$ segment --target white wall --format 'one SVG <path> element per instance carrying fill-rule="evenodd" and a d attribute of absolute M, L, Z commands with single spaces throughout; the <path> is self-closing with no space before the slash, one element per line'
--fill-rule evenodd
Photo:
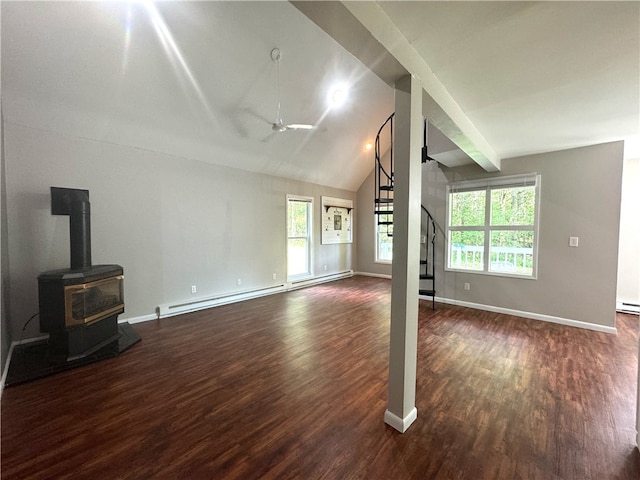
<path fill-rule="evenodd" d="M 619 257 L 618 262 L 618 279 L 617 300 L 619 304 L 624 303 L 635 305 L 640 305 L 640 159 L 629 159 L 624 161 L 622 187 L 622 201 L 620 223 Z"/>
<path fill-rule="evenodd" d="M 538 276 L 537 280 L 511 278 L 469 273 L 444 272 L 444 240 L 446 185 L 451 182 L 487 176 L 486 172 L 476 165 L 456 168 L 441 167 L 433 161 L 423 165 L 423 204 L 430 210 L 437 224 L 436 296 L 447 299 L 560 318 L 610 328 L 615 326 L 615 311 L 623 146 L 621 141 L 600 145 L 502 160 L 502 175 L 535 172 L 542 174 Z M 373 232 L 365 237 L 363 232 L 359 245 L 358 270 L 364 270 L 369 266 L 360 260 L 363 253 L 370 250 L 374 241 Z M 359 201 L 363 201 L 372 187 L 363 183 L 358 192 Z M 580 236 L 580 247 L 568 248 L 568 236 Z M 471 291 L 464 291 L 463 283 L 471 283 Z"/>
<path fill-rule="evenodd" d="M 43 271 L 69 267 L 68 216 L 51 216 L 49 186 L 89 189 L 91 204 L 93 264 L 116 263 L 124 266 L 126 311 L 121 320 L 153 314 L 159 304 L 205 296 L 266 287 L 284 282 L 286 273 L 286 193 L 304 195 L 315 198 L 314 273 L 321 275 L 352 269 L 353 245 L 320 245 L 320 195 L 326 195 L 355 200 L 356 194 L 352 192 L 219 166 L 145 150 L 57 134 L 5 122 L 5 133 L 11 298 L 12 330 L 15 334 L 27 318 L 37 311 L 37 275 Z M 32 323 L 24 338 L 37 335 L 37 322 Z M 197 285 L 197 295 L 191 295 L 190 285 Z M 235 283 L 239 277 L 243 280 L 240 287 Z"/>

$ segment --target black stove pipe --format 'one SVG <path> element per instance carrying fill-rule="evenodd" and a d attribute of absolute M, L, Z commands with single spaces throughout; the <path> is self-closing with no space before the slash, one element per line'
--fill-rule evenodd
<path fill-rule="evenodd" d="M 91 253 L 91 236 L 89 190 L 54 187 L 51 187 L 51 210 L 53 215 L 67 215 L 71 218 L 69 219 L 70 239 L 70 266 L 72 270 L 87 269 L 92 266 Z"/>
<path fill-rule="evenodd" d="M 71 269 L 85 269 L 91 267 L 91 237 L 90 214 L 90 202 L 86 201 L 72 201 L 70 204 L 70 249 Z"/>

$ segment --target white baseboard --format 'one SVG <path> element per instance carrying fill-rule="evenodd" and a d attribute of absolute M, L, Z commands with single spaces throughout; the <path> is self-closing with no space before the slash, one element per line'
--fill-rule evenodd
<path fill-rule="evenodd" d="M 385 411 L 384 418 L 385 423 L 389 425 L 401 433 L 404 433 L 417 418 L 417 410 L 415 406 L 405 418 L 401 418 L 394 414 L 388 410 Z"/>
<path fill-rule="evenodd" d="M 158 315 L 156 314 L 146 314 L 148 315 L 143 315 L 141 316 L 118 319 L 118 323 L 124 323 L 135 324 L 158 319 Z"/>
<path fill-rule="evenodd" d="M 320 276 L 315 277 L 308 279 L 295 282 L 289 282 L 285 284 L 286 291 L 290 291 L 311 286 L 333 281 L 346 278 L 352 277 L 355 273 L 351 270 Z"/>
<path fill-rule="evenodd" d="M 392 278 L 391 275 L 383 274 L 372 273 L 366 272 L 356 272 L 353 274 L 357 275 L 366 276 L 372 277 L 389 279 L 390 280 Z"/>
<path fill-rule="evenodd" d="M 155 318 L 165 318 L 181 314 L 193 312 L 214 307 L 277 293 L 285 291 L 284 283 L 275 286 L 252 290 L 229 293 L 200 298 L 187 301 L 163 304 L 159 305 L 157 310 L 158 314 Z"/>
<path fill-rule="evenodd" d="M 444 303 L 471 308 L 475 309 L 516 316 L 558 324 L 612 334 L 617 334 L 617 327 L 611 327 L 560 317 L 499 307 L 488 305 L 462 301 L 454 299 L 445 298 L 436 296 L 435 298 L 436 302 Z M 432 297 L 419 295 L 419 298 L 431 301 Z"/>
<path fill-rule="evenodd" d="M 142 319 L 147 317 L 147 320 L 154 320 L 158 318 L 165 318 L 177 315 L 242 301 L 312 286 L 353 276 L 353 270 L 347 271 L 315 277 L 295 282 L 290 282 L 258 289 L 237 292 L 233 292 L 182 302 L 177 302 L 170 304 L 163 304 L 158 306 L 158 315 L 149 315 L 141 317 L 135 317 L 141 321 L 146 321 Z"/>

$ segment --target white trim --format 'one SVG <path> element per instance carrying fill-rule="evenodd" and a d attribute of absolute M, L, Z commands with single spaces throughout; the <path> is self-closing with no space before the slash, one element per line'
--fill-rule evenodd
<path fill-rule="evenodd" d="M 133 324 L 140 323 L 153 320 L 157 320 L 158 319 L 158 315 L 157 313 L 155 314 L 150 314 L 134 317 L 124 318 L 122 319 L 118 319 L 118 324 L 126 323 Z"/>
<path fill-rule="evenodd" d="M 401 418 L 396 415 L 388 410 L 385 411 L 384 416 L 384 422 L 392 427 L 401 433 L 404 433 L 409 427 L 417 418 L 417 410 L 415 406 L 405 418 Z"/>
<path fill-rule="evenodd" d="M 158 306 L 157 311 L 158 313 L 156 318 L 165 318 L 177 315 L 201 310 L 213 307 L 237 302 L 285 291 L 284 285 L 281 284 L 276 286 L 253 290 L 222 294 L 215 296 L 179 302 L 162 304 Z"/>
<path fill-rule="evenodd" d="M 9 350 L 0 382 L 0 397 L 1 397 L 4 390 L 5 383 L 14 348 L 16 342 L 12 342 L 10 346 Z"/>
<path fill-rule="evenodd" d="M 346 278 L 352 277 L 355 273 L 351 270 L 346 271 L 312 278 L 307 280 L 291 282 L 286 283 L 285 286 L 286 291 L 290 291 L 305 287 L 319 284 L 341 279 Z"/>
<path fill-rule="evenodd" d="M 616 303 L 616 311 L 623 313 L 634 314 L 638 315 L 639 313 L 640 315 L 640 305 L 636 305 L 619 301 L 617 302 Z"/>
<path fill-rule="evenodd" d="M 445 246 L 445 253 L 444 270 L 450 272 L 478 273 L 488 275 L 537 280 L 537 273 L 539 250 L 539 241 L 541 182 L 541 174 L 533 172 L 532 173 L 506 176 L 492 176 L 476 179 L 449 183 L 446 187 L 446 200 L 445 204 L 446 222 L 444 234 Z M 532 262 L 532 271 L 530 275 L 524 274 L 515 274 L 507 272 L 491 272 L 491 232 L 500 230 L 519 231 L 533 231 Z M 523 187 L 534 187 L 535 193 L 535 204 L 533 224 L 529 225 L 491 225 L 491 191 L 497 189 Z M 451 232 L 475 231 L 484 233 L 483 254 L 483 268 L 479 270 L 460 268 L 448 265 L 451 259 Z M 455 193 L 474 192 L 485 191 L 485 212 L 483 225 L 465 226 L 451 226 L 451 195 Z"/>
<path fill-rule="evenodd" d="M 364 272 L 354 272 L 354 275 L 358 275 L 372 277 L 382 278 L 386 279 L 390 279 L 392 278 L 390 274 L 383 274 Z"/>
<path fill-rule="evenodd" d="M 11 361 L 15 346 L 20 345 L 32 343 L 39 341 L 48 339 L 50 335 L 42 335 L 44 336 L 35 337 L 11 342 L 9 350 L 0 382 L 0 398 L 4 390 L 6 378 L 8 374 L 9 366 Z"/>
<path fill-rule="evenodd" d="M 536 172 L 508 175 L 496 175 L 467 180 L 458 181 L 449 183 L 449 188 L 454 192 L 475 191 L 485 189 L 496 189 L 527 186 L 535 186 L 540 180 L 540 175 Z"/>
<path fill-rule="evenodd" d="M 444 303 L 471 308 L 527 318 L 574 327 L 612 334 L 617 334 L 617 327 L 611 327 L 570 319 L 543 314 L 512 309 L 457 300 L 439 297 L 435 297 L 436 302 Z M 429 296 L 419 295 L 419 299 L 427 300 L 431 301 L 432 297 Z"/>
<path fill-rule="evenodd" d="M 374 263 L 381 264 L 391 265 L 393 260 L 381 259 L 379 257 L 379 253 L 380 241 L 379 237 L 380 231 L 380 225 L 378 225 L 378 219 L 379 214 L 374 214 L 374 241 L 375 245 L 374 254 Z M 391 215 L 393 215 L 392 208 L 389 208 L 389 204 L 379 204 L 376 209 L 379 210 L 385 210 L 383 209 L 391 210 Z"/>
<path fill-rule="evenodd" d="M 306 276 L 313 277 L 314 273 L 313 267 L 314 249 L 313 223 L 314 219 L 314 197 L 303 196 L 292 194 L 286 194 L 285 221 L 285 248 L 286 252 L 285 256 L 286 260 L 285 263 L 288 281 L 297 277 Z M 308 252 L 307 267 L 307 272 L 290 276 L 288 275 L 289 267 L 289 240 L 292 238 L 302 238 L 306 239 Z M 308 203 L 307 210 L 307 235 L 304 237 L 291 237 L 289 234 L 289 211 L 290 201 L 304 202 Z"/>
<path fill-rule="evenodd" d="M 157 315 L 147 315 L 143 317 L 135 317 L 140 322 L 145 321 L 143 318 L 150 320 L 165 318 L 177 315 L 201 310 L 260 297 L 284 292 L 341 279 L 353 276 L 353 270 L 316 277 L 310 279 L 294 282 L 290 282 L 260 289 L 237 292 L 232 292 L 224 294 L 181 302 L 162 304 L 157 307 Z M 133 323 L 130 319 L 128 323 Z"/>

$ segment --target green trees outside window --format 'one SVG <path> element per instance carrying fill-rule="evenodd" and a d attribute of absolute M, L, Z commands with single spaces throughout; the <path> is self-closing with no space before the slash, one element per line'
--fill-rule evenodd
<path fill-rule="evenodd" d="M 499 177 L 478 182 L 466 182 L 449 186 L 448 203 L 447 246 L 447 268 L 453 270 L 461 270 L 531 277 L 535 277 L 536 255 L 536 236 L 539 175 L 529 175 L 524 177 Z"/>
<path fill-rule="evenodd" d="M 287 201 L 287 274 L 289 280 L 306 277 L 311 275 L 311 253 L 312 239 L 311 234 L 312 198 L 288 196 Z"/>

